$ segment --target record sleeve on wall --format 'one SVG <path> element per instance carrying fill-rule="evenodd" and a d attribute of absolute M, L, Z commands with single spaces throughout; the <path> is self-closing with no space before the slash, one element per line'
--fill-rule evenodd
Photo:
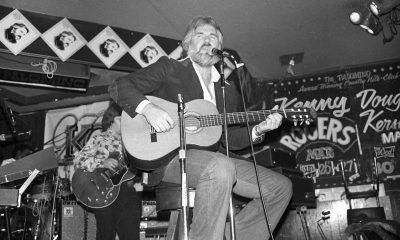
<path fill-rule="evenodd" d="M 16 9 L 9 14 L 7 16 L 0 20 L 0 41 L 15 55 L 19 54 L 23 50 L 40 36 L 41 34 L 21 12 Z"/>

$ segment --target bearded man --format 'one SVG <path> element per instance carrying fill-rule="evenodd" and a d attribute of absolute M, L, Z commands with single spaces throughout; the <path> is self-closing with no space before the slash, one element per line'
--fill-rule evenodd
<path fill-rule="evenodd" d="M 187 57 L 179 61 L 162 56 L 158 61 L 145 68 L 115 80 L 109 88 L 110 96 L 131 118 L 141 113 L 157 133 L 167 133 L 175 128 L 179 128 L 177 119 L 160 106 L 148 99 L 145 95 L 151 95 L 175 103 L 179 93 L 186 103 L 196 99 L 201 99 L 211 102 L 221 113 L 223 108 L 223 95 L 219 83 L 220 75 L 214 66 L 220 58 L 212 53 L 212 48 L 223 49 L 223 38 L 222 31 L 213 18 L 209 17 L 196 17 L 189 24 L 183 39 L 182 45 Z M 219 148 L 207 149 L 188 149 L 186 153 L 188 181 L 188 187 L 196 189 L 192 221 L 190 226 L 189 239 L 194 240 L 221 240 L 225 237 L 230 240 L 230 235 L 225 233 L 227 216 L 231 194 L 234 193 L 252 200 L 235 216 L 236 228 L 236 235 L 238 240 L 251 239 L 251 240 L 268 239 L 269 235 L 256 178 L 255 168 L 251 162 L 235 157 L 226 157 L 223 148 L 227 146 L 224 136 L 218 143 Z M 291 198 L 292 192 L 292 186 L 290 180 L 284 176 L 269 169 L 260 166 L 258 167 L 263 197 L 268 211 L 269 221 L 274 229 L 285 210 Z M 278 128 L 282 122 L 282 115 L 274 113 L 260 123 L 251 127 L 251 133 L 247 133 L 247 128 L 242 126 L 234 126 L 229 129 L 228 145 L 230 150 L 238 150 L 249 146 L 250 141 L 259 142 L 264 138 L 265 133 Z M 179 156 L 175 153 L 166 163 L 150 173 L 149 180 L 156 184 L 163 182 L 180 184 L 181 180 Z M 229 97 L 238 95 L 229 93 L 236 90 L 232 84 L 225 87 L 227 112 L 236 112 L 240 105 L 240 99 Z"/>

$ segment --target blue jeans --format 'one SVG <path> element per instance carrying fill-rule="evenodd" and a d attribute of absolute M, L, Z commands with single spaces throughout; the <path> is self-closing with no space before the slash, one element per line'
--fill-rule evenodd
<path fill-rule="evenodd" d="M 233 190 L 235 194 L 252 199 L 235 217 L 235 224 L 237 240 L 255 240 L 268 239 L 269 235 L 266 221 L 264 215 L 259 192 L 253 163 L 243 160 L 233 158 L 229 158 L 222 153 L 190 149 L 186 153 L 188 180 L 188 186 L 196 189 L 195 204 L 193 211 L 193 219 L 190 228 L 189 236 L 190 240 L 222 240 L 225 232 L 226 238 L 230 240 L 229 226 L 226 222 L 229 206 L 229 199 Z M 258 169 L 263 194 L 266 204 L 269 219 L 272 229 L 275 228 L 286 208 L 292 196 L 292 183 L 288 178 L 278 173 L 266 168 L 259 166 Z M 175 157 L 166 168 L 163 181 L 180 184 L 181 180 L 179 157 Z"/>

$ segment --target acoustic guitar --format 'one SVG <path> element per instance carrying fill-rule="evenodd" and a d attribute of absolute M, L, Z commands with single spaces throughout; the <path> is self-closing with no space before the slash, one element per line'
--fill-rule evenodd
<path fill-rule="evenodd" d="M 103 208 L 109 206 L 115 201 L 119 194 L 121 184 L 126 181 L 133 179 L 135 176 L 129 169 L 123 159 L 123 154 L 115 153 L 110 153 L 110 158 L 114 158 L 118 160 L 118 166 L 115 171 L 105 168 L 98 168 L 91 172 L 78 168 L 73 175 L 71 185 L 72 190 L 78 201 L 91 208 Z M 118 157 L 112 156 L 118 154 Z"/>
<path fill-rule="evenodd" d="M 176 126 L 168 132 L 156 132 L 154 128 L 149 124 L 143 115 L 138 114 L 132 118 L 124 111 L 121 117 L 121 132 L 123 145 L 128 157 L 133 163 L 136 168 L 143 170 L 153 170 L 167 163 L 180 147 L 180 127 Z M 220 139 L 222 132 L 222 126 L 224 122 L 224 118 L 223 114 L 219 114 L 215 105 L 208 101 L 201 99 L 196 99 L 185 104 L 184 122 L 187 148 L 193 147 L 202 149 L 214 146 Z M 303 108 L 299 109 L 285 109 L 253 111 L 247 112 L 247 114 L 250 123 L 255 123 L 263 121 L 271 114 L 277 112 L 281 114 L 285 118 L 296 123 L 309 122 L 316 118 L 316 113 L 314 109 Z M 159 106 L 167 112 L 168 112 L 175 122 L 179 123 L 179 116 L 177 110 L 177 104 L 152 96 L 147 96 L 149 101 Z M 236 113 L 227 113 L 227 121 L 228 125 L 242 124 L 246 122 L 246 112 L 234 112 Z"/>

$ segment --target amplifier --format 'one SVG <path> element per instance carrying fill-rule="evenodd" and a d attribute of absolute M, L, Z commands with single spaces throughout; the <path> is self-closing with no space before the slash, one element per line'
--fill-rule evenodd
<path fill-rule="evenodd" d="M 76 240 L 81 239 L 92 240 L 96 240 L 96 222 L 95 217 L 93 213 L 88 212 L 83 208 L 75 201 L 65 201 L 62 203 L 61 216 L 61 240 Z"/>
<path fill-rule="evenodd" d="M 157 218 L 156 201 L 154 200 L 155 201 L 144 200 L 146 201 L 142 201 L 142 212 L 141 217 L 142 219 L 151 218 Z"/>
<path fill-rule="evenodd" d="M 0 189 L 0 206 L 4 206 L 2 205 L 9 206 L 16 206 L 18 205 L 19 189 Z"/>
<path fill-rule="evenodd" d="M 278 148 L 272 148 L 268 146 L 264 146 L 261 150 L 255 152 L 255 156 L 259 165 L 266 167 L 280 167 L 296 169 L 296 159 L 294 154 L 288 152 Z"/>
<path fill-rule="evenodd" d="M 292 199 L 290 205 L 291 208 L 301 207 L 304 206 L 310 208 L 316 208 L 316 202 L 315 189 L 313 179 L 304 177 L 295 176 L 293 175 L 294 176 L 289 176 L 292 182 L 293 186 L 293 194 Z"/>
<path fill-rule="evenodd" d="M 279 172 L 284 175 L 288 177 L 292 182 L 293 190 L 293 194 L 289 208 L 293 209 L 303 206 L 310 208 L 316 208 L 316 204 L 315 187 L 313 179 L 304 177 L 302 171 L 294 169 L 290 169 L 279 167 L 274 168 L 270 168 L 273 170 Z"/>

